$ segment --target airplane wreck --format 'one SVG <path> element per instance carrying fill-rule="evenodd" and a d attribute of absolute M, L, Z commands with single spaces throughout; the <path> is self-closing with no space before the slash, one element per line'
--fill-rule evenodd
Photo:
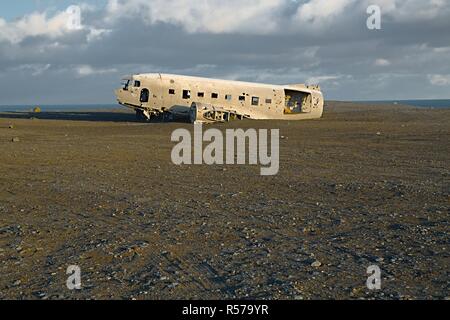
<path fill-rule="evenodd" d="M 115 92 L 119 103 L 124 106 L 134 109 L 139 120 L 148 121 L 155 117 L 165 120 L 169 120 L 175 116 L 186 116 L 194 123 L 226 122 L 237 119 L 262 119 L 295 120 L 316 119 L 322 117 L 324 102 L 323 95 L 318 85 L 293 84 L 289 85 L 275 85 L 225 80 L 157 73 L 139 74 L 128 77 L 123 80 L 122 87 Z"/>

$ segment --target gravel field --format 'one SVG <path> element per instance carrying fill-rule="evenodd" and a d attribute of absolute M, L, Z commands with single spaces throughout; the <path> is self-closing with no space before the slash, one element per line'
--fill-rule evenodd
<path fill-rule="evenodd" d="M 32 114 L 26 113 L 0 113 L 0 299 L 357 299 L 444 299 L 449 297 L 450 129 L 450 109 L 424 109 L 401 106 L 375 106 L 328 101 L 323 120 L 287 122 L 277 121 L 241 121 L 210 126 L 224 130 L 228 128 L 280 128 L 280 170 L 277 176 L 259 176 L 260 166 L 208 166 L 204 165 L 178 166 L 171 163 L 171 133 L 178 128 L 193 129 L 189 123 L 136 123 L 133 114 L 126 111 L 61 112 Z M 71 291 L 66 288 L 66 269 L 70 264 L 81 267 L 82 289 Z M 378 264 L 382 273 L 382 290 L 368 290 L 366 268 Z"/>

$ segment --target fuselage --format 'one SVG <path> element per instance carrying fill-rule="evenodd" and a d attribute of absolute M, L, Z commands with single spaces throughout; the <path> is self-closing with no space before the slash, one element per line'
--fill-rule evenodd
<path fill-rule="evenodd" d="M 122 88 L 116 90 L 117 99 L 120 104 L 134 109 L 138 112 L 145 112 L 145 114 L 158 114 L 167 112 L 188 114 L 193 103 L 199 103 L 218 107 L 252 119 L 274 119 L 295 120 L 321 118 L 324 104 L 323 96 L 318 86 L 290 85 L 285 86 L 215 79 L 156 73 L 149 74 L 139 74 L 128 77 L 123 84 Z"/>

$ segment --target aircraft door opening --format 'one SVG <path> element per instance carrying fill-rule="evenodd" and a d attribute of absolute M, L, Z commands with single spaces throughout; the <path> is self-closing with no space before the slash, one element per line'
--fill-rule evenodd
<path fill-rule="evenodd" d="M 149 97 L 150 93 L 148 89 L 145 88 L 141 90 L 140 97 L 140 102 L 143 103 L 147 103 L 149 101 Z"/>
<path fill-rule="evenodd" d="M 285 90 L 285 105 L 284 114 L 292 114 L 307 113 L 311 112 L 311 104 L 312 98 L 310 93 L 303 92 L 294 90 Z"/>

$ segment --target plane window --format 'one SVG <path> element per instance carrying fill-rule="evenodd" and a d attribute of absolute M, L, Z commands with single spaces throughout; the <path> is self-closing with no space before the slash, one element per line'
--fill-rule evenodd
<path fill-rule="evenodd" d="M 134 83 L 134 87 L 140 87 L 141 86 L 141 82 L 139 81 L 135 81 Z"/>
<path fill-rule="evenodd" d="M 267 104 L 271 104 L 272 103 L 272 99 L 266 99 L 265 102 Z"/>
<path fill-rule="evenodd" d="M 140 98 L 140 102 L 144 103 L 149 101 L 149 90 L 144 88 L 144 89 L 141 90 Z"/>
<path fill-rule="evenodd" d="M 252 105 L 254 106 L 258 106 L 259 104 L 259 97 L 252 97 Z"/>
<path fill-rule="evenodd" d="M 123 90 L 126 91 L 128 91 L 128 86 L 129 88 L 130 82 L 132 80 L 125 79 L 122 81 Z"/>
<path fill-rule="evenodd" d="M 226 95 L 225 96 L 225 100 L 230 101 L 232 100 L 232 95 L 228 94 Z"/>
<path fill-rule="evenodd" d="M 169 89 L 169 93 L 170 95 L 174 95 L 175 93 L 175 89 Z"/>
<path fill-rule="evenodd" d="M 239 96 L 239 101 L 245 101 L 245 96 Z"/>
<path fill-rule="evenodd" d="M 191 97 L 191 91 L 189 90 L 183 90 L 183 99 L 190 99 Z"/>
<path fill-rule="evenodd" d="M 198 92 L 197 96 L 200 97 L 202 97 L 203 98 L 205 94 L 203 93 L 205 92 Z"/>
<path fill-rule="evenodd" d="M 219 93 L 212 93 L 211 97 L 214 99 L 217 99 L 219 95 L 217 94 Z"/>

